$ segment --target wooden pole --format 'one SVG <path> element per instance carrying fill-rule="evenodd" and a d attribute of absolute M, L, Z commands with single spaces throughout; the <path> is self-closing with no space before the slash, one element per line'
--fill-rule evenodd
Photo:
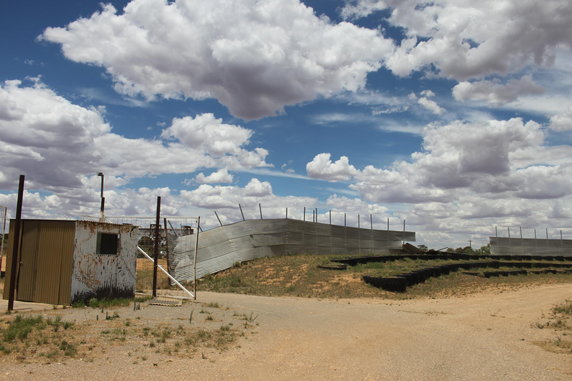
<path fill-rule="evenodd" d="M 241 214 L 243 221 L 245 221 L 245 219 L 242 208 L 240 204 L 238 204 Z"/>
<path fill-rule="evenodd" d="M 156 221 L 154 235 L 154 257 L 153 280 L 153 287 L 152 294 L 155 298 L 157 294 L 157 276 L 159 252 L 160 236 L 159 237 L 160 215 L 161 197 L 157 195 L 156 217 Z"/>
<path fill-rule="evenodd" d="M 8 312 L 13 310 L 15 294 L 16 282 L 16 274 L 18 270 L 19 257 L 18 259 L 19 250 L 21 223 L 21 216 L 23 200 L 23 196 L 25 177 L 24 175 L 20 175 L 19 180 L 18 196 L 17 200 L 16 217 L 14 230 L 13 245 L 10 280 L 9 291 Z"/>
<path fill-rule="evenodd" d="M 260 219 L 262 220 L 263 218 L 261 206 L 260 202 L 259 205 Z"/>

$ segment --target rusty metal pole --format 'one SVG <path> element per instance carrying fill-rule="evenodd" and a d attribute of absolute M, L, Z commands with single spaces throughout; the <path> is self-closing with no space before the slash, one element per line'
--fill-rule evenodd
<path fill-rule="evenodd" d="M 156 216 L 156 220 L 154 236 L 154 257 L 153 280 L 153 287 L 152 294 L 155 298 L 157 294 L 157 272 L 158 268 L 159 246 L 159 240 L 160 214 L 161 198 L 159 195 L 157 198 Z"/>
<path fill-rule="evenodd" d="M 9 291 L 8 312 L 13 310 L 15 294 L 16 282 L 16 273 L 18 269 L 18 264 L 19 260 L 18 256 L 19 252 L 20 235 L 21 225 L 21 214 L 22 210 L 23 196 L 25 177 L 24 175 L 20 175 L 19 180 L 18 196 L 17 200 L 16 217 L 14 230 L 13 245 L 12 257 L 11 262 L 11 269 Z"/>

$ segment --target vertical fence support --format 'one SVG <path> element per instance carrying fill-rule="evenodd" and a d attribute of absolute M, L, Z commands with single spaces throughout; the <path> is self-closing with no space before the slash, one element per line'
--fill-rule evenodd
<path fill-rule="evenodd" d="M 4 253 L 5 232 L 6 229 L 7 207 L 4 206 L 0 207 L 4 209 L 3 218 L 2 235 L 0 243 L 0 270 L 2 266 L 2 257 Z"/>
<path fill-rule="evenodd" d="M 165 253 L 166 251 L 167 270 L 170 271 L 171 271 L 169 255 L 169 242 L 168 235 L 167 218 L 164 218 L 164 226 L 165 242 L 166 248 Z"/>
<path fill-rule="evenodd" d="M 157 269 L 158 263 L 160 238 L 159 237 L 160 215 L 161 197 L 157 196 L 156 218 L 155 222 L 154 241 L 154 256 L 153 279 L 153 287 L 152 294 L 155 298 L 157 294 L 157 273 L 158 267 Z"/>
<path fill-rule="evenodd" d="M 242 208 L 240 204 L 238 204 L 240 211 L 243 221 L 245 221 L 244 213 L 243 212 Z"/>
<path fill-rule="evenodd" d="M 261 205 L 259 202 L 259 207 L 260 217 L 261 221 L 263 218 Z"/>
<path fill-rule="evenodd" d="M 358 237 L 358 254 L 361 254 L 361 237 L 360 220 L 360 215 L 359 213 L 357 217 Z"/>
<path fill-rule="evenodd" d="M 372 214 L 370 214 L 370 231 L 371 249 L 371 254 L 374 254 L 375 249 L 374 242 L 373 225 L 373 221 Z"/>
<path fill-rule="evenodd" d="M 16 282 L 16 274 L 18 269 L 19 257 L 18 259 L 20 238 L 21 224 L 21 216 L 23 200 L 23 196 L 25 177 L 24 175 L 20 175 L 19 180 L 18 196 L 17 200 L 16 217 L 14 230 L 13 245 L 12 257 L 11 262 L 11 270 L 8 307 L 8 312 L 13 310 L 15 294 Z"/>
<path fill-rule="evenodd" d="M 200 222 L 200 217 L 201 216 L 197 217 L 197 228 L 195 242 L 195 247 L 193 263 L 193 275 L 194 293 L 193 291 L 194 298 L 196 301 L 197 289 L 197 260 L 198 256 L 199 240 Z"/>
<path fill-rule="evenodd" d="M 215 210 L 214 213 L 221 227 L 222 225 L 223 227 L 223 225 L 219 217 L 217 212 Z"/>

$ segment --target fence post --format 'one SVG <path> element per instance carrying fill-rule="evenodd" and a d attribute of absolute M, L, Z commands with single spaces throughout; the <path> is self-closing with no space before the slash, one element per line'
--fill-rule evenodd
<path fill-rule="evenodd" d="M 16 274 L 18 269 L 19 257 L 18 259 L 20 238 L 21 224 L 21 216 L 23 200 L 23 196 L 25 177 L 24 175 L 20 175 L 19 180 L 18 196 L 17 200 L 16 217 L 15 225 L 14 229 L 13 246 L 12 256 L 11 263 L 11 269 L 9 291 L 8 312 L 13 310 L 15 294 L 16 282 Z"/>
<path fill-rule="evenodd" d="M 223 225 L 219 217 L 217 212 L 215 210 L 214 213 L 221 227 L 222 225 L 223 227 Z"/>
<path fill-rule="evenodd" d="M 155 298 L 157 294 L 157 277 L 159 250 L 159 235 L 160 215 L 161 197 L 157 195 L 156 219 L 155 229 L 154 236 L 154 257 L 153 280 L 153 287 L 152 294 Z"/>
<path fill-rule="evenodd" d="M 243 221 L 245 221 L 245 219 L 242 208 L 240 204 L 238 204 L 241 214 Z"/>

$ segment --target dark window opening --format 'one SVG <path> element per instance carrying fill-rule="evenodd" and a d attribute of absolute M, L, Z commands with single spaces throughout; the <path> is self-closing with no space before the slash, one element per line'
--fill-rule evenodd
<path fill-rule="evenodd" d="M 117 255 L 118 249 L 119 235 L 111 233 L 97 233 L 97 244 L 96 253 L 103 255 Z"/>

